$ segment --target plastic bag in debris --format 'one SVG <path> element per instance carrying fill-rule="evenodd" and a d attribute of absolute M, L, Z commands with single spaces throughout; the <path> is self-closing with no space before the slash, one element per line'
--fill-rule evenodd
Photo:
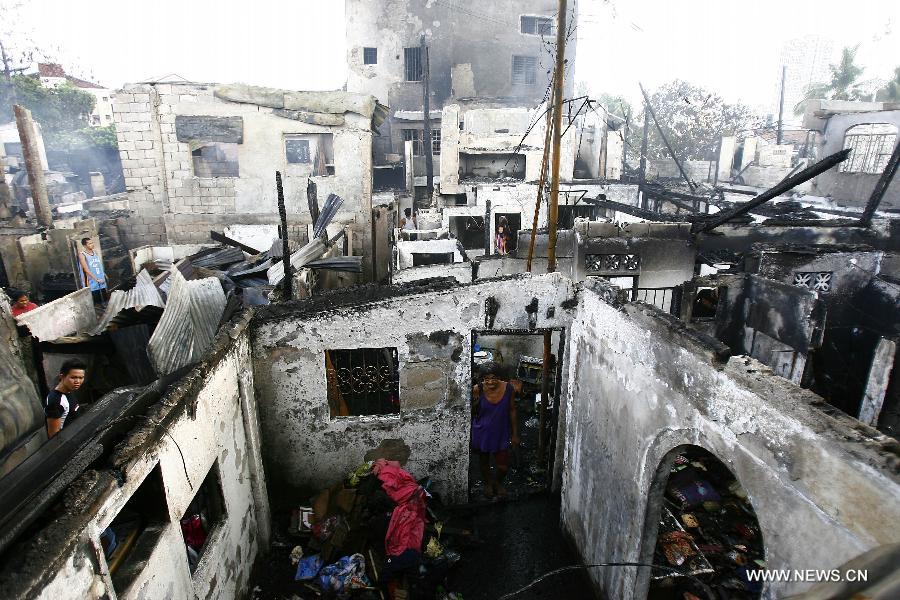
<path fill-rule="evenodd" d="M 307 580 L 315 578 L 318 575 L 324 564 L 324 560 L 317 554 L 306 557 L 304 557 L 299 560 L 297 570 L 295 576 L 295 580 Z"/>
<path fill-rule="evenodd" d="M 323 568 L 319 575 L 319 584 L 323 591 L 336 593 L 342 597 L 348 595 L 352 590 L 368 587 L 370 583 L 365 573 L 365 558 L 358 553 L 351 556 L 345 556 L 337 562 Z"/>

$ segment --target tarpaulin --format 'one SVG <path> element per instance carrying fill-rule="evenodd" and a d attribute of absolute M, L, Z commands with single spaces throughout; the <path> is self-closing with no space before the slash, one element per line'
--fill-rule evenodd
<path fill-rule="evenodd" d="M 385 541 L 386 555 L 397 556 L 409 548 L 420 553 L 425 529 L 425 505 L 424 492 L 413 477 L 396 462 L 378 458 L 373 465 L 373 471 L 382 483 L 383 489 L 396 504 L 388 528 Z"/>

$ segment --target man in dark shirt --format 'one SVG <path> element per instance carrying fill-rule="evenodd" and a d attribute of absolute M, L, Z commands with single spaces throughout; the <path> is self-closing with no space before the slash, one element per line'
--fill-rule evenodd
<path fill-rule="evenodd" d="M 86 364 L 76 359 L 71 359 L 63 362 L 58 376 L 59 382 L 55 388 L 48 393 L 45 404 L 45 409 L 48 437 L 51 438 L 78 415 L 79 405 L 73 394 L 81 387 L 85 378 Z"/>

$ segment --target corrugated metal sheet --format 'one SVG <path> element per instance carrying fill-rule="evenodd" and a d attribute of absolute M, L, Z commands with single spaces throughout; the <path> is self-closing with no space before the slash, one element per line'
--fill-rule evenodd
<path fill-rule="evenodd" d="M 291 254 L 290 262 L 293 269 L 299 269 L 311 261 L 319 258 L 326 252 L 327 247 L 324 241 L 320 238 L 316 238 L 299 250 Z M 279 261 L 267 270 L 267 274 L 270 285 L 277 285 L 284 279 L 284 266 L 283 261 Z"/>
<path fill-rule="evenodd" d="M 214 337 L 226 303 L 226 299 L 219 280 L 215 278 L 187 281 L 175 268 L 170 273 L 171 287 L 165 310 L 148 344 L 149 353 L 157 373 L 162 376 L 199 360 L 209 348 Z"/>
<path fill-rule="evenodd" d="M 233 264 L 239 262 L 245 261 L 245 255 L 241 249 L 232 247 L 228 247 L 215 250 L 211 252 L 207 251 L 190 256 L 190 262 L 196 267 L 215 268 Z"/>
<path fill-rule="evenodd" d="M 127 291 L 117 290 L 113 291 L 108 302 L 106 310 L 99 324 L 90 334 L 98 335 L 104 332 L 111 322 L 123 311 L 130 308 L 140 311 L 145 307 L 152 306 L 163 308 L 165 303 L 159 290 L 146 270 L 142 269 L 136 277 L 136 284 L 132 289 Z"/>
<path fill-rule="evenodd" d="M 309 262 L 306 266 L 313 269 L 324 269 L 360 273 L 362 272 L 362 257 L 358 256 L 337 256 L 333 257 L 320 259 Z"/>

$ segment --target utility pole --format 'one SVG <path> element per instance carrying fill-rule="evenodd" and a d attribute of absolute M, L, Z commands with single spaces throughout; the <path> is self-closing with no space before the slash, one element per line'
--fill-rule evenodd
<path fill-rule="evenodd" d="M 776 144 L 778 145 L 782 144 L 783 134 L 783 115 L 785 92 L 786 65 L 783 65 L 782 69 L 781 88 L 779 106 L 779 112 L 777 128 Z"/>
<path fill-rule="evenodd" d="M 19 105 L 13 105 L 25 164 L 30 184 L 36 217 L 40 226 L 52 228 L 52 215 L 49 203 L 43 168 L 41 162 L 39 147 L 34 130 L 34 123 L 31 115 L 31 111 Z"/>
<path fill-rule="evenodd" d="M 548 108 L 546 115 L 544 146 L 540 173 L 536 197 L 536 201 L 527 261 L 527 271 L 531 273 L 536 240 L 536 235 L 538 227 L 538 220 L 540 207 L 546 182 L 547 170 L 549 159 L 549 153 L 552 130 L 552 109 Z M 551 96 L 548 100 L 548 106 L 554 106 L 553 95 L 553 87 L 551 87 Z"/>
<path fill-rule="evenodd" d="M 642 138 L 640 153 L 640 166 L 639 181 L 641 188 L 646 183 L 646 163 L 649 132 L 649 115 L 645 109 L 644 116 Z"/>
<path fill-rule="evenodd" d="M 429 53 L 424 34 L 420 38 L 420 57 L 422 61 L 423 93 L 423 153 L 425 158 L 426 176 L 426 187 L 430 205 L 433 201 L 433 169 L 432 138 L 430 114 L 430 76 Z"/>
<path fill-rule="evenodd" d="M 548 215 L 549 223 L 548 258 L 547 273 L 554 272 L 556 268 L 556 255 L 557 229 L 560 169 L 561 126 L 562 114 L 566 35 L 566 22 L 567 0 L 559 0 L 558 9 L 556 51 L 556 64 L 554 76 L 554 90 L 553 101 L 554 105 L 552 143 L 553 148 L 551 178 L 551 194 Z"/>

